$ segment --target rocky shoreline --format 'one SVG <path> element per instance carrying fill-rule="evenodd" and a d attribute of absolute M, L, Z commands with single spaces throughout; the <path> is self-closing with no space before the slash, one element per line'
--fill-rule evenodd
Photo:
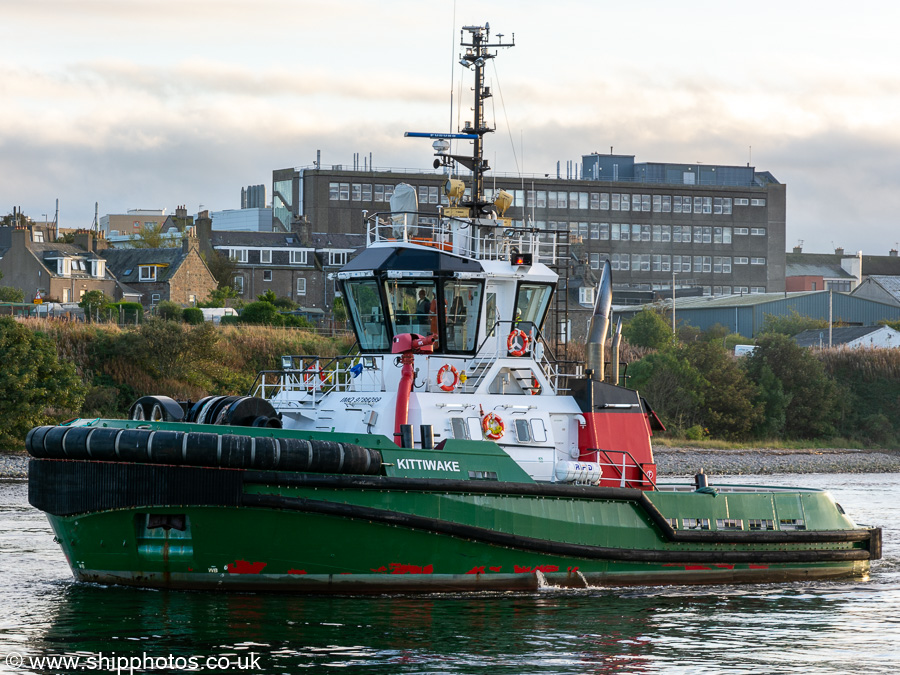
<path fill-rule="evenodd" d="M 830 449 L 802 449 L 798 450 L 768 449 L 737 450 L 655 447 L 654 452 L 659 476 L 682 476 L 695 475 L 701 467 L 706 474 L 721 475 L 803 474 L 812 473 L 877 473 L 900 472 L 900 451 L 892 450 Z"/>
<path fill-rule="evenodd" d="M 657 445 L 654 451 L 659 476 L 693 476 L 701 467 L 708 475 L 723 475 L 798 474 L 811 473 L 875 473 L 900 472 L 900 451 L 892 450 L 824 449 L 783 450 L 779 449 L 730 450 L 689 448 L 672 448 Z M 0 478 L 25 478 L 27 474 L 27 456 L 23 453 L 0 453 Z"/>

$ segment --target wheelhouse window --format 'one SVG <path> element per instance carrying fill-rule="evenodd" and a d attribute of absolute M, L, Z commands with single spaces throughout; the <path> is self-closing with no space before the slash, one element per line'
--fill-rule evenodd
<path fill-rule="evenodd" d="M 409 333 L 425 335 L 438 333 L 438 320 L 436 286 L 434 280 L 426 279 L 391 279 L 384 282 L 392 331 L 394 335 Z"/>
<path fill-rule="evenodd" d="M 362 350 L 375 351 L 384 351 L 388 349 L 389 344 L 384 315 L 383 317 L 377 282 L 373 279 L 365 280 L 348 280 L 343 283 L 343 294 L 346 300 L 350 315 Z"/>
<path fill-rule="evenodd" d="M 478 317 L 479 309 L 481 305 L 483 284 L 481 281 L 452 279 L 444 283 L 443 290 L 445 309 L 445 323 L 447 334 L 445 343 L 447 351 L 472 351 L 476 348 Z"/>
<path fill-rule="evenodd" d="M 547 284 L 536 284 L 522 283 L 518 289 L 515 308 L 514 324 L 518 327 L 527 331 L 533 326 L 539 329 L 543 324 L 552 293 L 553 287 Z"/>

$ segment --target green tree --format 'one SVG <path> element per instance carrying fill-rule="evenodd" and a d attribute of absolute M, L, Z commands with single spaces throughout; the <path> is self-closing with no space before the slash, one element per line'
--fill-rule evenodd
<path fill-rule="evenodd" d="M 220 251 L 214 250 L 208 253 L 202 253 L 201 256 L 215 279 L 219 289 L 232 288 L 233 279 L 236 269 L 236 263 L 232 261 L 228 255 Z"/>
<path fill-rule="evenodd" d="M 112 305 L 113 300 L 100 290 L 92 290 L 85 293 L 78 304 L 84 311 L 86 316 L 89 320 L 95 317 L 98 311 L 102 313 Z"/>
<path fill-rule="evenodd" d="M 670 324 L 659 310 L 645 308 L 637 314 L 623 327 L 622 334 L 624 339 L 631 345 L 655 349 L 662 349 L 672 345 L 675 341 Z"/>
<path fill-rule="evenodd" d="M 240 315 L 241 323 L 268 325 L 283 325 L 283 320 L 278 310 L 272 303 L 265 301 L 259 301 L 248 304 L 244 307 Z"/>
<path fill-rule="evenodd" d="M 750 436 L 753 431 L 763 420 L 763 405 L 759 400 L 758 389 L 755 383 L 749 379 L 740 364 L 719 341 L 720 340 L 693 343 L 679 350 L 701 375 L 698 394 L 700 399 L 702 424 L 713 437 L 731 440 L 741 440 Z"/>
<path fill-rule="evenodd" d="M 705 385 L 702 375 L 686 358 L 675 350 L 664 350 L 653 353 L 630 365 L 628 370 L 629 380 L 629 387 L 636 389 L 649 401 L 665 425 L 671 429 L 684 430 L 702 421 L 702 399 L 700 393 Z"/>
<path fill-rule="evenodd" d="M 0 371 L 0 447 L 7 449 L 22 449 L 24 438 L 30 428 L 61 418 L 77 414 L 83 401 L 85 392 L 73 363 L 59 361 L 54 342 L 50 338 L 28 329 L 11 318 L 4 317 L 0 319 L 0 352 L 4 359 L 4 366 Z"/>
<path fill-rule="evenodd" d="M 297 308 L 297 304 L 289 298 L 281 296 L 283 297 L 278 297 L 272 302 L 279 310 L 284 311 L 292 311 Z"/>
<path fill-rule="evenodd" d="M 783 315 L 765 314 L 763 325 L 761 333 L 777 333 L 789 336 L 796 335 L 806 330 L 828 328 L 828 321 L 823 319 L 816 319 L 810 316 L 802 315 L 795 309 L 791 308 L 789 314 Z"/>
<path fill-rule="evenodd" d="M 183 316 L 183 308 L 177 303 L 170 301 L 161 301 L 157 306 L 157 314 L 161 319 L 169 321 L 181 321 Z"/>
<path fill-rule="evenodd" d="M 198 307 L 205 308 L 218 308 L 225 307 L 227 299 L 233 299 L 237 297 L 237 295 L 233 287 L 229 285 L 230 286 L 222 286 L 210 292 L 209 296 L 205 302 L 198 303 Z"/>
<path fill-rule="evenodd" d="M 262 295 L 257 296 L 258 300 L 268 302 L 274 305 L 278 299 L 276 293 L 271 289 L 267 289 Z"/>
<path fill-rule="evenodd" d="M 24 302 L 24 291 L 21 289 L 8 286 L 0 286 L 0 302 L 7 302 L 20 303 Z"/>
<path fill-rule="evenodd" d="M 172 248 L 178 246 L 180 242 L 167 236 L 162 230 L 162 224 L 157 224 L 148 223 L 141 226 L 139 230 L 129 236 L 130 243 L 133 248 L 143 249 L 166 248 Z"/>
<path fill-rule="evenodd" d="M 826 374 L 823 364 L 808 350 L 799 346 L 788 336 L 775 333 L 768 333 L 757 337 L 757 348 L 746 359 L 747 373 L 760 388 L 762 401 L 765 407 L 764 425 L 777 427 L 782 405 L 784 412 L 784 435 L 789 438 L 803 438 L 810 439 L 828 437 L 833 434 L 838 412 L 838 400 L 837 387 L 833 379 Z M 764 383 L 771 389 L 771 378 L 764 373 L 766 366 L 782 385 L 782 395 L 763 390 Z"/>
<path fill-rule="evenodd" d="M 336 297 L 333 303 L 332 310 L 335 321 L 342 324 L 345 324 L 347 320 L 347 309 L 342 297 Z"/>

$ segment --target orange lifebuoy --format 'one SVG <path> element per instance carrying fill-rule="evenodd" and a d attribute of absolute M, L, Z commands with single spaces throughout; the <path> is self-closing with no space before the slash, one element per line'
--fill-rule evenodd
<path fill-rule="evenodd" d="M 541 394 L 542 389 L 540 384 L 535 376 L 533 376 L 532 379 L 531 395 L 537 395 Z"/>
<path fill-rule="evenodd" d="M 440 368 L 437 375 L 437 383 L 443 391 L 448 392 L 453 391 L 459 381 L 459 375 L 457 370 L 452 364 L 446 364 Z M 451 384 L 444 383 L 444 374 L 449 371 L 451 373 L 453 378 Z"/>
<path fill-rule="evenodd" d="M 492 440 L 497 440 L 503 436 L 505 429 L 505 424 L 499 416 L 492 412 L 489 413 L 483 418 L 482 423 L 483 432 L 485 437 Z"/>
<path fill-rule="evenodd" d="M 304 383 L 314 385 L 314 379 L 317 373 L 320 380 L 323 384 L 326 380 L 326 374 L 324 370 L 320 367 L 311 367 L 304 371 L 303 379 L 304 377 Z"/>
<path fill-rule="evenodd" d="M 526 333 L 520 329 L 513 329 L 508 337 L 507 344 L 508 352 L 515 357 L 522 357 L 527 350 L 530 339 Z M 521 340 L 521 344 L 519 344 L 519 340 Z"/>

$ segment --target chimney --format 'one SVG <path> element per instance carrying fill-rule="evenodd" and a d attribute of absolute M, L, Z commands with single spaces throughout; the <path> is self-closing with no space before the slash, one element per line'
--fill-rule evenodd
<path fill-rule="evenodd" d="M 78 229 L 74 236 L 74 245 L 75 245 L 84 250 L 90 252 L 95 250 L 93 238 L 93 234 L 90 230 Z"/>
<path fill-rule="evenodd" d="M 843 256 L 844 254 L 844 248 L 842 247 L 837 247 L 839 248 L 835 248 L 835 255 Z"/>
<path fill-rule="evenodd" d="M 101 230 L 94 233 L 93 244 L 93 250 L 96 254 L 109 248 L 109 244 L 105 237 L 105 233 Z"/>
<path fill-rule="evenodd" d="M 32 233 L 30 228 L 18 227 L 14 227 L 10 232 L 10 251 L 30 249 L 32 242 Z"/>
<path fill-rule="evenodd" d="M 793 247 L 793 252 L 794 254 L 798 254 L 802 253 L 802 247 L 798 245 L 798 246 Z"/>
<path fill-rule="evenodd" d="M 186 206 L 184 205 L 180 205 L 176 207 L 176 214 L 175 212 L 176 217 L 185 218 L 187 217 L 187 213 Z"/>
<path fill-rule="evenodd" d="M 889 252 L 889 256 L 892 257 L 898 257 L 898 250 L 896 249 L 891 249 Z"/>
<path fill-rule="evenodd" d="M 301 215 L 292 219 L 292 229 L 298 236 L 300 242 L 307 245 L 311 244 L 311 223 L 306 215 Z"/>

